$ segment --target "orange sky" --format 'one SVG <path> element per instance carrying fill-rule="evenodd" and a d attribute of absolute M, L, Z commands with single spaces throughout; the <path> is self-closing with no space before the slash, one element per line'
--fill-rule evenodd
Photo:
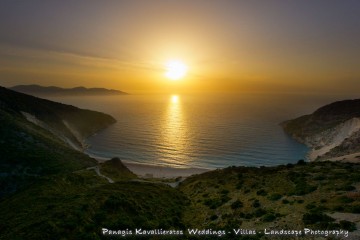
<path fill-rule="evenodd" d="M 335 92 L 353 92 L 360 88 L 360 71 L 358 66 L 360 57 L 360 7 L 358 1 L 319 1 L 315 3 L 272 1 L 255 1 L 251 3 L 224 0 L 218 1 L 171 1 L 108 2 L 103 4 L 90 1 L 86 4 L 79 2 L 68 3 L 35 1 L 31 3 L 16 4 L 11 1 L 3 4 L 0 11 L 0 85 L 9 86 L 20 84 L 38 84 L 46 86 L 52 85 L 66 87 L 84 86 L 114 88 L 132 93 L 215 92 Z M 187 76 L 180 81 L 171 81 L 164 77 L 164 65 L 168 59 L 180 59 L 188 65 L 189 69 Z"/>

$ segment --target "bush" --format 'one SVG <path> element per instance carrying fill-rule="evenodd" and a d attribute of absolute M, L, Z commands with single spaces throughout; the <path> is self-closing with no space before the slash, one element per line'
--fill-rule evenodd
<path fill-rule="evenodd" d="M 343 220 L 339 222 L 340 226 L 340 228 L 346 230 L 351 231 L 351 232 L 356 230 L 356 224 L 352 222 L 344 220 Z"/>
<path fill-rule="evenodd" d="M 224 194 L 221 198 L 207 199 L 203 203 L 211 209 L 215 209 L 221 206 L 225 203 L 229 201 L 231 198 L 225 195 Z"/>
<path fill-rule="evenodd" d="M 352 203 L 354 200 L 350 198 L 345 196 L 342 196 L 338 198 L 338 201 L 341 203 Z"/>
<path fill-rule="evenodd" d="M 303 215 L 303 221 L 305 225 L 320 223 L 327 223 L 332 222 L 336 219 L 334 219 L 322 213 L 307 213 Z"/>
<path fill-rule="evenodd" d="M 256 208 L 260 207 L 261 205 L 259 201 L 260 200 L 255 199 L 257 200 L 254 200 L 254 202 L 252 204 L 253 207 Z"/>
<path fill-rule="evenodd" d="M 271 222 L 275 220 L 276 218 L 276 216 L 272 213 L 268 213 L 263 217 L 263 221 L 267 222 Z"/>
<path fill-rule="evenodd" d="M 221 194 L 226 195 L 229 193 L 229 190 L 225 189 L 221 191 Z"/>
<path fill-rule="evenodd" d="M 306 162 L 302 159 L 298 161 L 297 164 L 298 165 L 306 165 Z"/>
<path fill-rule="evenodd" d="M 255 209 L 254 214 L 256 217 L 260 217 L 267 213 L 268 212 L 264 209 L 260 208 L 256 210 Z"/>
<path fill-rule="evenodd" d="M 267 192 L 265 190 L 261 189 L 262 190 L 258 190 L 257 193 L 256 191 L 257 195 L 262 196 L 266 196 L 267 194 Z"/>
<path fill-rule="evenodd" d="M 272 194 L 267 198 L 272 201 L 276 201 L 280 199 L 280 198 L 283 196 L 277 193 L 273 193 L 275 194 Z"/>
<path fill-rule="evenodd" d="M 210 208 L 211 209 L 215 209 L 222 205 L 222 203 L 220 199 L 206 199 L 204 202 L 204 204 Z"/>
<path fill-rule="evenodd" d="M 306 205 L 305 208 L 309 210 L 313 209 L 317 208 L 316 207 L 315 203 L 310 203 Z"/>
<path fill-rule="evenodd" d="M 242 208 L 243 207 L 243 203 L 239 200 L 237 200 L 231 204 L 231 208 L 234 209 Z"/>
<path fill-rule="evenodd" d="M 354 206 L 349 206 L 349 209 L 351 213 L 360 213 L 360 205 L 352 205 Z"/>

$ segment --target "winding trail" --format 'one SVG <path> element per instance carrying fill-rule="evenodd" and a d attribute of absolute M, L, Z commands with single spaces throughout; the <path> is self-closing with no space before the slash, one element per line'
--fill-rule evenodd
<path fill-rule="evenodd" d="M 96 166 L 87 168 L 88 170 L 93 169 L 97 174 L 97 175 L 106 179 L 108 179 L 106 180 L 110 183 L 115 183 L 113 182 L 115 181 L 110 178 L 102 174 L 101 173 L 99 167 L 100 166 Z"/>
<path fill-rule="evenodd" d="M 185 178 L 181 178 L 181 179 L 175 182 L 166 182 L 154 181 L 150 181 L 142 179 L 133 179 L 129 181 L 136 182 L 143 182 L 147 183 L 160 184 L 167 185 L 173 188 L 176 188 L 179 184 L 181 182 L 184 180 L 185 180 Z"/>

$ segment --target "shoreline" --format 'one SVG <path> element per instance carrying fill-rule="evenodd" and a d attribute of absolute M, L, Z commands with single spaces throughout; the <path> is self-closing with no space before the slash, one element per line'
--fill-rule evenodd
<path fill-rule="evenodd" d="M 180 168 L 165 166 L 153 165 L 145 163 L 141 163 L 133 162 L 126 160 L 120 160 L 128 169 L 139 177 L 146 178 L 176 178 L 180 177 L 185 178 L 194 175 L 203 173 L 214 170 L 216 169 L 212 169 L 200 168 L 192 167 Z M 99 163 L 103 163 L 111 159 L 110 158 L 98 157 L 84 152 L 85 154 L 94 159 Z"/>

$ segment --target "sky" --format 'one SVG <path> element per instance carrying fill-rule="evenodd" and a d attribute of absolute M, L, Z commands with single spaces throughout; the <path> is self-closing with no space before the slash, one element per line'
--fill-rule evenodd
<path fill-rule="evenodd" d="M 38 84 L 46 86 L 74 87 L 79 86 L 112 88 L 134 93 L 199 92 L 287 92 L 356 93 L 360 92 L 360 1 L 356 0 L 339 1 L 331 0 L 298 1 L 290 0 L 254 0 L 250 1 L 230 0 L 136 0 L 70 1 L 34 0 L 30 1 L 10 0 L 0 0 L 0 85 L 8 87 L 20 84 Z M 182 80 L 172 81 L 165 77 L 165 64 L 172 59 L 181 59 L 188 67 L 188 73 Z"/>

